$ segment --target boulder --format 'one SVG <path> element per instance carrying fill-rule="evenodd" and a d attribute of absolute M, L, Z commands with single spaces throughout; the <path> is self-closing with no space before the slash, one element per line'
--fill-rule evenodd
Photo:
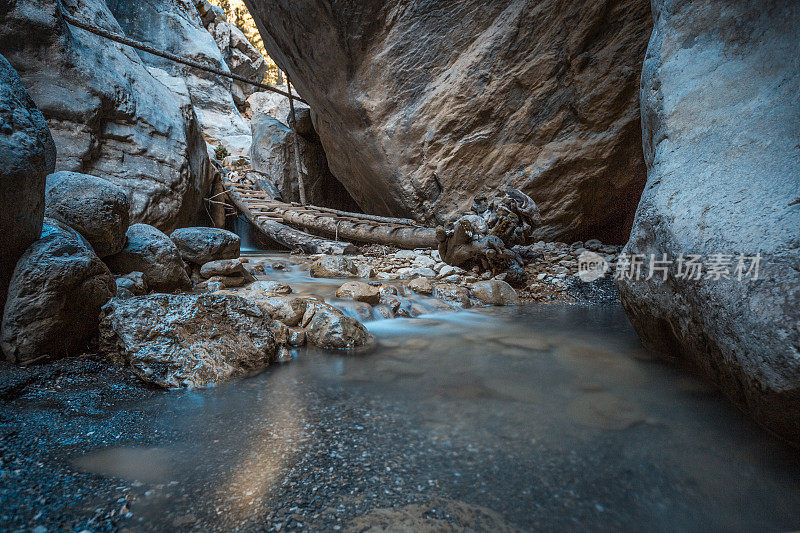
<path fill-rule="evenodd" d="M 225 71 L 229 69 L 215 40 L 204 26 L 196 9 L 191 2 L 164 2 L 160 0 L 141 0 L 134 2 L 127 0 L 105 0 L 127 36 L 199 63 Z M 216 145 L 223 145 L 232 156 L 246 155 L 249 132 L 248 124 L 237 109 L 231 92 L 232 80 L 149 54 L 140 52 L 142 59 L 147 65 L 160 69 L 181 80 L 185 85 L 204 137 Z"/>
<path fill-rule="evenodd" d="M 493 279 L 492 280 L 480 281 L 471 285 L 470 290 L 470 294 L 473 298 L 477 299 L 485 304 L 499 306 L 519 304 L 519 297 L 514 288 L 504 281 Z"/>
<path fill-rule="evenodd" d="M 74 353 L 97 331 L 100 309 L 116 292 L 114 280 L 106 265 L 98 258 L 87 241 L 72 229 L 58 221 L 45 218 L 41 238 L 33 243 L 18 261 L 11 280 L 0 333 L 0 344 L 7 358 L 18 364 L 27 364 L 41 360 L 57 358 Z"/>
<path fill-rule="evenodd" d="M 254 280 L 251 274 L 247 271 L 242 262 L 238 259 L 226 259 L 207 262 L 200 269 L 200 276 L 203 278 L 209 278 L 213 276 L 240 276 L 250 281 Z"/>
<path fill-rule="evenodd" d="M 544 0 L 431 2 L 423 0 L 328 1 L 254 0 L 249 2 L 268 52 L 288 75 L 314 111 L 315 125 L 333 173 L 367 213 L 412 217 L 445 225 L 467 209 L 476 193 L 508 185 L 522 190 L 537 202 L 545 219 L 538 238 L 574 240 L 589 235 L 611 243 L 625 241 L 645 179 L 637 93 L 641 66 L 652 25 L 649 0 L 616 0 L 612 2 Z"/>
<path fill-rule="evenodd" d="M 232 73 L 260 83 L 267 71 L 267 64 L 260 52 L 253 46 L 241 30 L 226 20 L 212 22 L 206 26 L 216 42 L 221 52 L 223 59 Z M 258 89 L 252 85 L 234 80 L 231 83 L 231 91 L 235 104 L 240 108 L 246 106 L 248 97 Z"/>
<path fill-rule="evenodd" d="M 268 115 L 259 114 L 254 116 L 251 122 L 252 142 L 250 149 L 250 161 L 253 168 L 272 177 L 284 201 L 299 201 L 299 191 L 294 143 L 297 139 L 300 164 L 305 176 L 306 195 L 308 203 L 350 211 L 361 211 L 344 186 L 329 172 L 326 154 L 313 131 L 305 137 L 296 133 L 284 123 Z"/>
<path fill-rule="evenodd" d="M 800 243 L 800 149 L 800 107 L 797 102 L 800 86 L 798 35 L 800 6 L 791 0 L 778 0 L 765 3 L 659 0 L 653 2 L 656 23 L 643 69 L 641 95 L 645 158 L 648 170 L 647 184 L 624 255 L 642 254 L 646 273 L 637 280 L 629 269 L 617 282 L 622 304 L 646 347 L 688 360 L 719 386 L 724 394 L 766 428 L 796 443 L 800 442 Z M 679 274 L 680 258 L 692 254 L 700 255 L 701 278 Z M 645 280 L 651 255 L 674 263 Z M 758 273 L 749 270 L 760 256 Z"/>
<path fill-rule="evenodd" d="M 405 286 L 412 291 L 419 294 L 428 295 L 432 295 L 434 289 L 432 281 L 428 278 L 424 277 L 418 277 L 406 283 L 405 282 Z"/>
<path fill-rule="evenodd" d="M 223 229 L 206 227 L 190 227 L 176 229 L 170 235 L 170 239 L 175 243 L 181 256 L 184 261 L 200 266 L 211 261 L 238 258 L 240 254 L 241 238 L 234 233 Z"/>
<path fill-rule="evenodd" d="M 8 2 L 0 11 L 0 50 L 19 73 L 23 83 L 47 120 L 57 149 L 56 169 L 101 176 L 123 188 L 129 194 L 131 221 L 151 224 L 167 232 L 178 226 L 194 224 L 201 210 L 204 196 L 208 196 L 212 178 L 204 141 L 184 82 L 160 69 L 152 69 L 130 48 L 68 25 L 61 16 L 61 9 L 67 9 L 76 17 L 116 33 L 124 33 L 104 0 L 87 0 L 66 5 L 56 0 Z M 164 24 L 154 23 L 147 27 L 153 31 Z M 124 2 L 133 6 L 143 2 Z"/>
<path fill-rule="evenodd" d="M 448 283 L 436 283 L 434 286 L 434 296 L 447 303 L 466 308 L 471 306 L 468 289 L 459 285 Z"/>
<path fill-rule="evenodd" d="M 299 325 L 307 309 L 307 302 L 305 299 L 293 296 L 278 296 L 262 290 L 240 290 L 235 293 L 257 304 L 273 318 L 280 321 L 289 327 L 293 327 Z"/>
<path fill-rule="evenodd" d="M 307 301 L 307 309 L 303 318 L 303 325 L 306 330 L 307 341 L 316 347 L 328 349 L 352 349 L 366 346 L 373 342 L 373 337 L 359 321 L 346 315 L 339 310 L 327 304 L 317 301 Z"/>
<path fill-rule="evenodd" d="M 130 205 L 125 190 L 111 182 L 99 177 L 68 171 L 60 171 L 48 176 L 45 190 L 46 216 L 59 220 L 77 231 L 88 240 L 97 255 L 101 258 L 118 253 L 124 248 L 126 240 L 126 232 L 129 226 L 129 213 Z"/>
<path fill-rule="evenodd" d="M 100 328 L 101 350 L 113 359 L 128 364 L 143 381 L 167 388 L 186 388 L 199 387 L 234 378 L 264 367 L 276 359 L 278 348 L 273 332 L 277 324 L 255 304 L 237 296 L 217 294 L 185 295 L 153 294 L 123 299 L 115 298 L 103 307 Z"/>
<path fill-rule="evenodd" d="M 55 146 L 44 118 L 25 89 L 18 75 L 4 57 L 0 55 L 0 249 L 0 310 L 4 304 L 9 282 L 18 259 L 29 246 L 38 239 L 41 232 L 44 209 L 44 190 L 45 176 L 53 171 L 56 155 Z"/>
<path fill-rule="evenodd" d="M 117 296 L 122 296 L 121 291 L 125 291 L 126 295 L 144 295 L 147 291 L 147 286 L 142 272 L 132 272 L 128 274 L 117 276 L 116 278 Z"/>
<path fill-rule="evenodd" d="M 325 255 L 313 261 L 310 266 L 310 275 L 313 277 L 323 278 L 344 277 L 352 277 L 358 274 L 358 270 L 353 262 L 350 258 L 343 256 L 339 256 Z"/>
<path fill-rule="evenodd" d="M 352 281 L 345 283 L 338 288 L 336 292 L 337 297 L 342 298 L 347 298 L 373 305 L 378 305 L 381 295 L 378 288 L 369 284 L 357 281 Z"/>
<path fill-rule="evenodd" d="M 154 291 L 165 292 L 177 290 L 190 290 L 192 285 L 177 247 L 166 235 L 154 227 L 144 224 L 132 224 L 127 231 L 127 244 L 121 252 L 105 259 L 111 271 L 117 274 L 127 274 L 133 272 L 141 272 L 149 289 Z"/>
<path fill-rule="evenodd" d="M 247 289 L 262 291 L 269 293 L 283 295 L 292 294 L 292 288 L 287 284 L 282 282 L 270 280 L 265 281 L 256 281 L 249 285 Z"/>

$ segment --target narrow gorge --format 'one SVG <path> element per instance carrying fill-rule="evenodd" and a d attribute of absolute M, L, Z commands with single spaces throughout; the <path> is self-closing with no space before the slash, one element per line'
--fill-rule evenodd
<path fill-rule="evenodd" d="M 0 351 L 0 531 L 331 531 L 794 530 L 800 528 L 800 52 L 800 5 L 791 0 L 399 1 L 319 0 L 12 0 L 0 3 Z"/>

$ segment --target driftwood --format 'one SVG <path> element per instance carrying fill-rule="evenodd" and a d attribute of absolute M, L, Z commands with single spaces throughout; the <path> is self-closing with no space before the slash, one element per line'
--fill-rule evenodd
<path fill-rule="evenodd" d="M 525 282 L 522 258 L 511 248 L 517 244 L 525 244 L 530 238 L 534 228 L 542 224 L 536 203 L 529 197 L 517 189 L 507 188 L 504 194 L 499 194 L 490 198 L 480 195 L 475 197 L 472 207 L 472 213 L 463 216 L 456 221 L 449 231 L 441 227 L 437 229 L 438 250 L 444 262 L 467 269 L 474 268 L 481 272 L 489 271 L 494 275 L 505 274 L 506 281 L 514 285 L 519 285 Z"/>
<path fill-rule="evenodd" d="M 309 254 L 322 253 L 336 255 L 354 253 L 358 250 L 350 243 L 332 241 L 305 233 L 285 225 L 262 214 L 251 210 L 245 198 L 228 182 L 223 182 L 228 194 L 228 198 L 241 214 L 267 237 L 280 244 L 292 250 L 297 249 Z"/>
<path fill-rule="evenodd" d="M 352 242 L 374 243 L 409 249 L 434 247 L 437 243 L 435 229 L 418 226 L 410 220 L 359 214 L 314 206 L 284 203 L 270 196 L 264 191 L 257 190 L 244 183 L 233 183 L 228 182 L 225 187 L 237 193 L 253 216 L 266 218 L 309 231 Z"/>

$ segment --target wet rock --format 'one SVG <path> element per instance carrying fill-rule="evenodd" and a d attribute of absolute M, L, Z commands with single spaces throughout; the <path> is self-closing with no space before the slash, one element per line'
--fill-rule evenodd
<path fill-rule="evenodd" d="M 469 207 L 473 194 L 507 185 L 523 190 L 537 201 L 545 217 L 540 236 L 571 238 L 586 234 L 621 242 L 627 234 L 644 182 L 638 91 L 640 71 L 652 24 L 648 0 L 624 0 L 608 3 L 585 0 L 565 4 L 556 0 L 425 2 L 420 0 L 382 1 L 307 2 L 253 0 L 251 13 L 263 29 L 271 56 L 287 71 L 318 117 L 316 125 L 334 175 L 338 176 L 366 212 L 407 216 L 444 223 Z M 330 32 L 312 31 L 323 26 Z"/>
<path fill-rule="evenodd" d="M 660 0 L 653 3 L 656 22 L 642 74 L 642 120 L 648 180 L 625 254 L 642 254 L 646 265 L 652 255 L 670 260 L 666 282 L 660 272 L 650 279 L 618 278 L 620 300 L 647 348 L 689 360 L 729 398 L 762 425 L 796 443 L 800 442 L 800 270 L 798 177 L 800 173 L 800 123 L 797 29 L 800 25 L 800 13 L 795 2 L 783 0 L 762 5 L 749 2 L 721 3 L 688 3 Z M 700 279 L 678 275 L 678 257 L 699 254 L 704 269 Z M 750 271 L 758 253 L 760 258 L 757 280 Z"/>
<path fill-rule="evenodd" d="M 241 241 L 240 237 L 234 233 L 223 229 L 206 227 L 189 227 L 176 229 L 170 235 L 170 239 L 175 243 L 181 256 L 184 261 L 198 265 L 203 265 L 211 261 L 239 258 Z"/>
<path fill-rule="evenodd" d="M 4 304 L 8 285 L 17 261 L 26 249 L 40 236 L 44 210 L 44 192 L 45 176 L 53 171 L 56 155 L 55 146 L 44 118 L 23 86 L 19 76 L 4 57 L 0 56 L 0 249 L 0 310 Z"/>
<path fill-rule="evenodd" d="M 236 288 L 244 286 L 248 281 L 241 275 L 213 275 L 196 285 L 195 288 L 202 290 L 206 290 L 210 292 L 215 292 L 221 289 L 230 288 Z"/>
<path fill-rule="evenodd" d="M 409 288 L 412 291 L 416 293 L 425 295 L 429 295 L 433 294 L 434 288 L 433 284 L 429 278 L 423 277 L 418 277 L 406 283 L 405 286 Z"/>
<path fill-rule="evenodd" d="M 336 292 L 337 297 L 342 298 L 350 298 L 357 301 L 373 305 L 378 305 L 381 296 L 378 288 L 362 282 L 352 281 L 344 284 L 339 287 Z"/>
<path fill-rule="evenodd" d="M 315 260 L 310 266 L 310 273 L 312 277 L 324 278 L 341 277 L 353 277 L 359 273 L 353 262 L 350 258 L 343 256 L 336 256 L 326 255 Z"/>
<path fill-rule="evenodd" d="M 434 286 L 434 296 L 444 301 L 444 302 L 454 304 L 460 307 L 470 307 L 471 304 L 468 290 L 463 286 L 447 283 L 436 283 Z"/>
<path fill-rule="evenodd" d="M 131 221 L 148 223 L 168 231 L 180 225 L 194 224 L 213 180 L 205 145 L 185 83 L 159 69 L 149 68 L 138 54 L 130 48 L 68 25 L 61 16 L 61 9 L 66 9 L 76 17 L 117 33 L 124 33 L 109 8 L 114 2 L 87 0 L 66 5 L 55 0 L 11 2 L 5 5 L 0 26 L 0 50 L 17 70 L 24 84 L 46 119 L 58 150 L 56 168 L 100 176 L 120 186 L 129 194 Z M 164 12 L 157 19 L 141 26 L 142 31 L 154 31 L 170 21 Z M 187 36 L 187 27 L 173 27 L 171 31 Z M 144 2 L 119 2 L 135 8 Z M 138 38 L 125 28 L 125 35 Z M 158 46 L 178 53 L 174 48 Z"/>
<path fill-rule="evenodd" d="M 125 190 L 111 182 L 99 177 L 67 171 L 60 171 L 48 176 L 45 189 L 46 216 L 59 220 L 77 231 L 88 240 L 97 255 L 102 258 L 119 252 L 124 248 L 126 240 L 126 232 L 129 226 L 129 215 L 130 205 Z"/>
<path fill-rule="evenodd" d="M 350 349 L 362 347 L 372 343 L 373 339 L 371 335 L 361 323 L 355 319 L 347 316 L 338 309 L 319 301 L 309 301 L 307 310 L 303 318 L 303 324 L 306 330 L 307 341 L 317 347 L 329 349 Z"/>
<path fill-rule="evenodd" d="M 199 271 L 201 278 L 209 278 L 213 276 L 233 276 L 242 277 L 250 282 L 254 280 L 251 274 L 247 271 L 242 262 L 238 259 L 223 259 L 207 262 L 201 266 Z"/>
<path fill-rule="evenodd" d="M 175 244 L 163 233 L 151 226 L 144 224 L 135 224 L 130 226 L 127 232 L 127 244 L 121 252 L 104 259 L 113 273 L 126 274 L 133 272 L 141 272 L 147 285 L 150 290 L 166 292 L 176 290 L 187 290 L 191 288 L 191 282 L 186 272 L 185 265 Z"/>
<path fill-rule="evenodd" d="M 269 293 L 281 295 L 287 295 L 292 293 L 292 288 L 287 284 L 282 282 L 270 280 L 271 281 L 255 281 L 248 286 L 248 290 L 259 291 L 263 291 Z"/>
<path fill-rule="evenodd" d="M 273 318 L 280 321 L 289 327 L 293 327 L 299 325 L 307 309 L 307 303 L 306 299 L 294 296 L 277 296 L 269 292 L 258 290 L 251 290 L 247 289 L 229 293 L 238 295 L 247 299 L 258 305 L 263 309 Z"/>
<path fill-rule="evenodd" d="M 470 293 L 472 297 L 477 299 L 486 304 L 499 306 L 508 305 L 515 305 L 519 304 L 519 297 L 513 287 L 501 280 L 489 280 L 475 283 L 470 287 Z"/>
<path fill-rule="evenodd" d="M 127 363 L 142 380 L 166 388 L 198 387 L 234 378 L 266 366 L 277 358 L 278 348 L 273 332 L 275 322 L 257 305 L 237 296 L 216 294 L 186 295 L 155 294 L 124 299 L 113 299 L 103 308 L 100 329 L 101 349 L 113 359 Z"/>
<path fill-rule="evenodd" d="M 106 265 L 98 258 L 87 241 L 74 230 L 58 221 L 45 218 L 41 238 L 33 243 L 22 256 L 16 266 L 11 280 L 0 333 L 0 344 L 9 361 L 22 364 L 69 355 L 81 348 L 87 339 L 97 332 L 100 308 L 116 293 L 114 280 Z"/>

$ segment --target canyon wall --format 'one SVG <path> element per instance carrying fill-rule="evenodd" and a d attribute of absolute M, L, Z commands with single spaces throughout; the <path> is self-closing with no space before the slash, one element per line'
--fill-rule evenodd
<path fill-rule="evenodd" d="M 619 279 L 621 301 L 645 344 L 656 350 L 691 361 L 735 403 L 769 430 L 800 443 L 800 127 L 800 104 L 800 4 L 792 0 L 747 1 L 659 0 L 654 2 L 655 26 L 644 63 L 641 92 L 643 138 L 648 178 L 626 253 L 674 261 L 665 280 L 660 273 L 649 280 Z M 705 268 L 700 277 L 678 274 L 682 258 L 685 274 L 690 254 Z M 758 271 L 750 271 L 759 256 Z"/>
<path fill-rule="evenodd" d="M 327 154 L 330 169 L 366 212 L 413 217 L 429 223 L 446 221 L 470 206 L 473 195 L 509 186 L 521 188 L 537 202 L 544 219 L 538 238 L 571 240 L 593 237 L 624 243 L 646 177 L 641 148 L 638 92 L 640 69 L 652 23 L 648 0 L 569 1 L 565 0 L 444 1 L 414 0 L 361 2 L 348 0 L 333 4 L 324 0 L 247 0 L 268 51 L 314 109 L 315 126 Z"/>

